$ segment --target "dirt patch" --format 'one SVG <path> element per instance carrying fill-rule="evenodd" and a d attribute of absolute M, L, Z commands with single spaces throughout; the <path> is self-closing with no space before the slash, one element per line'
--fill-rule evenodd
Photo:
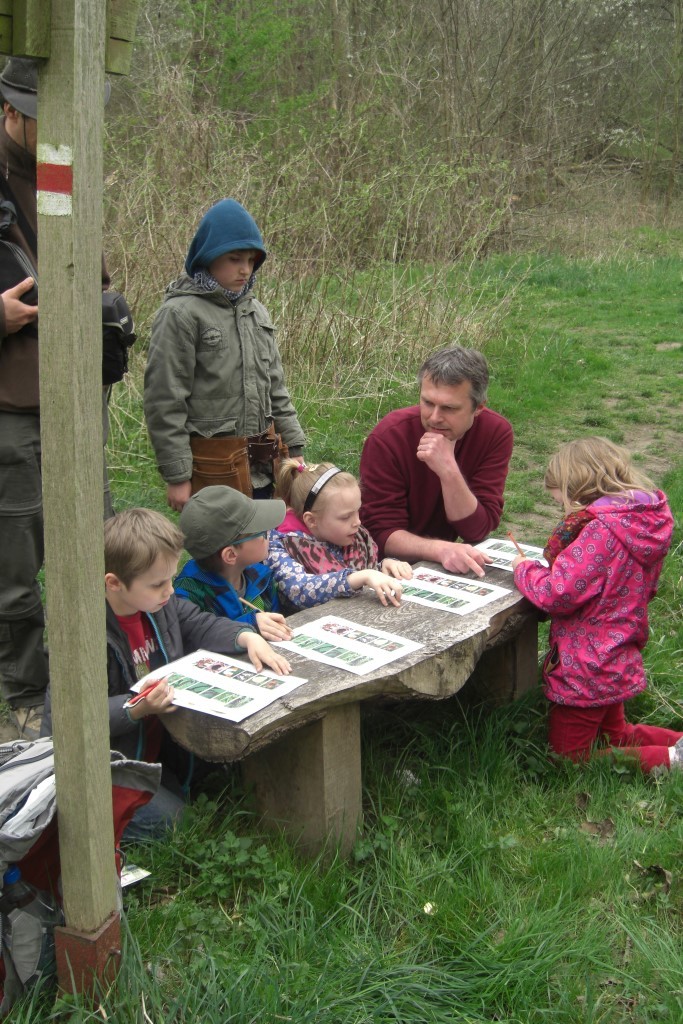
<path fill-rule="evenodd" d="M 628 451 L 643 457 L 642 471 L 659 484 L 666 473 L 672 468 L 673 460 L 670 456 L 662 455 L 652 451 L 653 446 L 658 452 L 677 453 L 680 447 L 680 434 L 674 430 L 663 430 L 658 426 L 658 437 L 653 439 L 653 429 L 651 425 L 624 424 L 624 438 L 623 445 Z M 539 501 L 533 512 L 510 514 L 507 523 L 520 540 L 542 546 L 561 518 L 561 509 L 550 504 L 546 505 Z"/>
<path fill-rule="evenodd" d="M 544 546 L 549 536 L 561 517 L 561 511 L 558 505 L 557 511 L 553 514 L 550 510 L 546 513 L 540 512 L 527 513 L 511 521 L 511 527 L 517 539 L 524 542 L 536 544 L 536 546 Z"/>
<path fill-rule="evenodd" d="M 676 431 L 658 428 L 659 436 L 655 439 L 652 435 L 652 429 L 651 425 L 624 424 L 624 447 L 634 454 L 642 455 L 644 460 L 643 471 L 657 482 L 672 468 L 672 458 L 663 456 L 651 451 L 652 446 L 663 449 L 672 454 L 680 450 L 680 435 Z"/>
<path fill-rule="evenodd" d="M 655 351 L 667 351 L 679 349 L 681 348 L 683 343 L 677 342 L 662 342 L 655 345 Z"/>

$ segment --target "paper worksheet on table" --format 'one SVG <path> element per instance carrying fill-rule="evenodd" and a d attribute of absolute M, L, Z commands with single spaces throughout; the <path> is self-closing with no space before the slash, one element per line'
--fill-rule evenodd
<path fill-rule="evenodd" d="M 520 554 L 513 541 L 500 538 L 490 538 L 474 546 L 479 550 L 483 551 L 492 558 L 492 566 L 513 572 L 512 562 Z M 522 544 L 518 545 L 526 557 L 534 559 L 547 566 L 547 562 L 543 556 L 543 548 Z"/>
<path fill-rule="evenodd" d="M 361 675 L 367 674 L 422 647 L 422 644 L 396 634 L 390 633 L 335 616 L 328 615 L 295 629 L 291 640 L 279 642 L 274 645 L 297 653 L 307 658 Z"/>
<path fill-rule="evenodd" d="M 511 592 L 510 589 L 487 583 L 480 579 L 472 576 L 467 578 L 424 567 L 414 568 L 412 579 L 405 581 L 401 581 L 404 600 L 460 615 L 467 615 Z"/>
<path fill-rule="evenodd" d="M 133 689 L 139 693 L 155 681 L 166 678 L 175 691 L 173 704 L 223 718 L 233 722 L 239 722 L 306 682 L 305 678 L 290 675 L 282 676 L 265 669 L 258 671 L 249 663 L 204 650 L 198 650 L 192 654 L 171 662 L 144 677 Z"/>

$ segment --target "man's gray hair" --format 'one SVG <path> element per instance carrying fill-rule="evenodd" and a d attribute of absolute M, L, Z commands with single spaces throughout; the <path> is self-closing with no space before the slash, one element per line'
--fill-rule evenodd
<path fill-rule="evenodd" d="M 418 376 L 418 384 L 422 384 L 424 378 L 428 377 L 436 385 L 457 386 L 468 380 L 471 386 L 470 391 L 473 408 L 477 407 L 486 401 L 489 377 L 486 359 L 479 351 L 458 346 L 454 346 L 432 354 L 421 366 Z"/>

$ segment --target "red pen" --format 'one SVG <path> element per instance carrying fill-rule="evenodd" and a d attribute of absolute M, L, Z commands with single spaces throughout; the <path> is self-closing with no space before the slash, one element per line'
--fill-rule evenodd
<path fill-rule="evenodd" d="M 129 708 L 134 706 L 144 699 L 148 694 L 158 686 L 161 680 L 157 680 L 147 686 L 137 694 L 128 699 L 123 705 L 124 709 Z"/>

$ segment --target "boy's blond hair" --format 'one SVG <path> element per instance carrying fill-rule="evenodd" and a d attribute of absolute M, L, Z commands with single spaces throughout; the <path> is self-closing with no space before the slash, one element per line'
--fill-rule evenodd
<path fill-rule="evenodd" d="M 160 555 L 177 559 L 183 550 L 184 538 L 179 529 L 162 514 L 151 509 L 135 508 L 118 513 L 104 523 L 104 545 L 105 573 L 113 573 L 127 588 L 138 577 L 148 571 Z"/>
<path fill-rule="evenodd" d="M 309 493 L 316 482 L 327 470 L 335 468 L 333 463 L 325 462 L 311 465 L 301 464 L 295 459 L 288 459 L 283 461 L 276 481 L 275 496 L 282 499 L 300 518 L 304 511 L 304 506 Z M 352 474 L 340 470 L 324 487 L 314 504 L 318 512 L 325 508 L 335 491 L 342 488 L 357 485 L 357 480 Z"/>
<path fill-rule="evenodd" d="M 654 490 L 654 484 L 646 476 L 633 467 L 630 452 L 603 437 L 593 436 L 566 443 L 550 459 L 545 475 L 544 482 L 546 488 L 559 490 L 566 505 L 586 507 L 603 496 L 623 493 L 635 488 L 650 492 Z"/>

